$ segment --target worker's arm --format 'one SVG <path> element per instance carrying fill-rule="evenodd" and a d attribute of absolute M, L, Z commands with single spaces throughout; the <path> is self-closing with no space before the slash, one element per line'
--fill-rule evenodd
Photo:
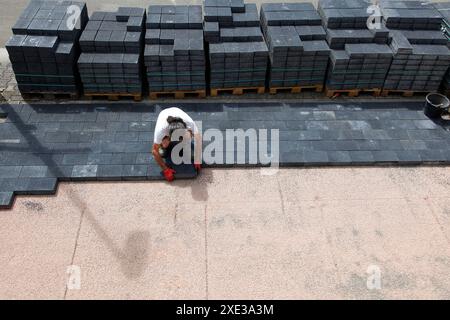
<path fill-rule="evenodd" d="M 198 134 L 194 134 L 194 142 L 195 140 L 194 149 L 194 164 L 202 164 L 202 138 L 201 134 L 197 133 Z"/>
<path fill-rule="evenodd" d="M 161 168 L 163 170 L 169 169 L 165 162 L 161 156 L 159 152 L 160 145 L 158 144 L 153 144 L 153 146 L 152 153 L 155 160 Z"/>

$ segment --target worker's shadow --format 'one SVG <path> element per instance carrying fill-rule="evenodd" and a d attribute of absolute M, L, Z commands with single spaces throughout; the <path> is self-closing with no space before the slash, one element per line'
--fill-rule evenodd
<path fill-rule="evenodd" d="M 209 197 L 208 192 L 208 185 L 213 182 L 213 171 L 210 169 L 202 169 L 202 170 L 196 179 L 183 180 L 179 180 L 175 181 L 174 185 L 181 188 L 185 188 L 190 187 L 192 196 L 195 201 L 203 202 L 207 201 Z"/>
<path fill-rule="evenodd" d="M 122 270 L 126 277 L 130 279 L 135 279 L 140 277 L 144 272 L 147 267 L 148 263 L 149 254 L 148 250 L 148 246 L 150 239 L 150 233 L 147 231 L 133 231 L 128 237 L 125 246 L 121 251 L 120 255 L 121 255 L 120 259 Z"/>

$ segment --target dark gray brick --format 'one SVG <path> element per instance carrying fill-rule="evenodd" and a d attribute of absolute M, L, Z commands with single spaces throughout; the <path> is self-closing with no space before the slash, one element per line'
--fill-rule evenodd
<path fill-rule="evenodd" d="M 72 172 L 71 177 L 72 180 L 84 180 L 95 179 L 97 176 L 98 165 L 94 165 L 90 164 L 91 165 L 75 165 Z"/>
<path fill-rule="evenodd" d="M 372 152 L 368 151 L 349 151 L 351 159 L 352 159 L 352 164 L 359 165 L 364 165 L 373 164 L 374 162 L 374 158 Z"/>
<path fill-rule="evenodd" d="M 10 208 L 13 202 L 14 197 L 13 196 L 13 192 L 0 192 L 0 209 L 5 209 Z"/>
<path fill-rule="evenodd" d="M 124 164 L 122 174 L 123 172 L 123 179 L 126 180 L 146 180 L 147 178 L 148 169 L 149 165 L 125 165 Z"/>
<path fill-rule="evenodd" d="M 352 159 L 349 152 L 347 151 L 329 151 L 328 153 L 327 151 L 329 161 L 331 165 L 349 165 L 352 163 Z"/>
<path fill-rule="evenodd" d="M 73 154 L 65 154 L 63 158 L 62 163 L 64 165 L 80 165 L 85 164 L 87 163 L 88 155 L 89 154 L 79 154 L 75 153 Z"/>
<path fill-rule="evenodd" d="M 55 178 L 30 178 L 29 181 L 26 192 L 26 194 L 32 194 L 30 195 L 39 194 L 54 194 L 56 190 L 57 184 L 57 179 Z"/>
<path fill-rule="evenodd" d="M 48 167 L 46 166 L 23 166 L 20 175 L 20 177 L 25 178 L 36 178 L 45 177 L 47 173 Z"/>
<path fill-rule="evenodd" d="M 385 162 L 392 163 L 400 161 L 395 151 L 383 150 L 381 151 L 372 151 L 373 158 L 375 162 L 380 163 L 387 163 Z"/>
<path fill-rule="evenodd" d="M 121 180 L 123 176 L 123 165 L 100 165 L 98 166 L 97 175 L 97 179 L 100 180 Z"/>
<path fill-rule="evenodd" d="M 0 178 L 15 178 L 19 177 L 22 167 L 20 166 L 0 166 Z"/>
<path fill-rule="evenodd" d="M 443 162 L 447 160 L 446 154 L 444 151 L 440 150 L 418 150 L 419 154 L 423 162 Z"/>
<path fill-rule="evenodd" d="M 325 165 L 329 163 L 329 160 L 327 152 L 323 151 L 314 151 L 310 150 L 312 151 L 306 151 L 305 154 L 305 165 Z"/>

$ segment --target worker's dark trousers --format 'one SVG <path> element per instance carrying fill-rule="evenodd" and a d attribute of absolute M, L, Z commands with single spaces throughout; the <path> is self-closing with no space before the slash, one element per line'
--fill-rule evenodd
<path fill-rule="evenodd" d="M 171 163 L 172 163 L 171 156 L 172 151 L 175 146 L 181 142 L 170 142 L 169 146 L 165 149 L 163 149 L 163 152 L 162 157 Z M 192 163 L 193 165 L 194 155 L 194 142 L 192 142 L 191 145 L 191 155 Z M 179 155 L 182 156 L 182 153 Z"/>

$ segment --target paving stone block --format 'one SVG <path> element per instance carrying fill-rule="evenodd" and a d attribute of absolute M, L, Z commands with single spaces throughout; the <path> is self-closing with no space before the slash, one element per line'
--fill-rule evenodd
<path fill-rule="evenodd" d="M 71 180 L 86 180 L 95 179 L 97 176 L 98 165 L 95 165 L 92 164 L 88 165 L 75 165 L 72 172 L 71 176 Z"/>
<path fill-rule="evenodd" d="M 20 173 L 20 177 L 23 178 L 36 178 L 45 177 L 47 173 L 48 167 L 46 166 L 23 166 L 21 171 Z"/>
<path fill-rule="evenodd" d="M 147 179 L 148 167 L 150 166 L 146 165 L 132 164 L 133 165 L 128 164 L 123 166 L 123 179 L 126 180 L 145 180 Z"/>
<path fill-rule="evenodd" d="M 0 209 L 7 209 L 11 207 L 13 203 L 14 197 L 13 192 L 0 192 Z"/>
<path fill-rule="evenodd" d="M 349 165 L 352 163 L 352 159 L 350 155 L 349 151 L 329 151 L 327 152 L 330 165 Z"/>
<path fill-rule="evenodd" d="M 375 162 L 380 163 L 395 163 L 399 161 L 399 159 L 395 151 L 385 150 L 381 150 L 379 151 L 371 151 Z"/>
<path fill-rule="evenodd" d="M 30 178 L 27 186 L 27 190 L 21 192 L 22 194 L 37 195 L 50 195 L 55 193 L 56 192 L 57 184 L 57 179 L 55 178 Z"/>
<path fill-rule="evenodd" d="M 352 164 L 355 165 L 367 165 L 373 163 L 374 163 L 374 159 L 373 155 L 371 151 L 349 151 L 350 156 L 352 160 Z"/>
<path fill-rule="evenodd" d="M 22 167 L 20 166 L 0 166 L 0 178 L 18 178 L 20 174 Z"/>
<path fill-rule="evenodd" d="M 122 165 L 98 165 L 97 174 L 97 179 L 100 180 L 121 180 L 123 176 L 123 170 L 124 166 Z"/>

